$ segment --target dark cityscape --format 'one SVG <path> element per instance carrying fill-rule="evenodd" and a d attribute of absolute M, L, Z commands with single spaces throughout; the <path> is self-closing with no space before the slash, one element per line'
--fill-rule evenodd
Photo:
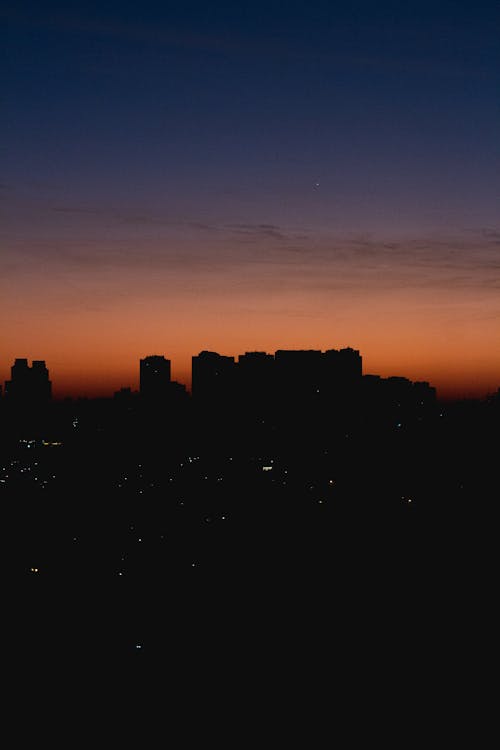
<path fill-rule="evenodd" d="M 155 694 L 163 727 L 153 741 L 178 747 L 171 723 L 181 724 L 180 746 L 200 744 L 189 736 L 194 727 L 210 747 L 228 733 L 231 746 L 322 748 L 394 744 L 399 750 L 456 744 L 482 748 L 483 718 L 471 720 L 475 701 L 489 712 L 496 675 L 494 668 L 500 436 L 500 240 L 498 171 L 500 14 L 499 0 L 350 0 L 191 0 L 136 3 L 129 0 L 6 0 L 0 9 L 2 87 L 0 211 L 0 490 L 8 574 L 13 570 L 15 601 L 3 604 L 14 637 L 4 637 L 5 661 L 14 661 L 24 720 L 43 746 L 55 737 L 38 732 L 37 713 L 58 730 L 67 700 L 81 712 L 62 739 L 71 748 L 94 717 L 94 690 L 106 689 L 105 705 L 119 695 Z M 150 723 L 123 702 L 116 728 Z M 90 744 L 122 744 L 116 734 L 106 738 L 97 722 Z M 65 696 L 48 700 L 53 684 Z"/>
<path fill-rule="evenodd" d="M 161 354 L 139 360 L 139 392 L 125 386 L 108 399 L 51 399 L 51 383 L 45 362 L 16 359 L 1 402 L 1 441 L 0 490 L 19 571 L 30 582 L 26 594 L 36 615 L 37 629 L 27 628 L 25 647 L 36 653 L 106 654 L 124 658 L 138 651 L 158 656 L 170 653 L 173 641 L 184 644 L 187 659 L 200 658 L 209 642 L 232 638 L 223 621 L 236 618 L 229 630 L 256 628 L 272 639 L 290 618 L 279 650 L 296 627 L 313 628 L 319 639 L 353 638 L 353 632 L 377 631 L 373 607 L 396 639 L 404 636 L 405 622 L 439 616 L 464 588 L 487 550 L 478 548 L 479 525 L 495 490 L 500 416 L 500 392 L 478 401 L 440 402 L 431 384 L 363 373 L 360 351 L 346 348 L 325 350 L 288 350 L 247 352 L 235 358 L 204 350 L 192 358 L 192 393 L 171 378 L 171 361 Z"/>

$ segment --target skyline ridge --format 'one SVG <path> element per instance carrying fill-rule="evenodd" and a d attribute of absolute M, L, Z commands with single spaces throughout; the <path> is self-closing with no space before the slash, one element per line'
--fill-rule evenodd
<path fill-rule="evenodd" d="M 441 394 L 434 384 L 429 380 L 421 378 L 412 378 L 397 372 L 383 374 L 371 372 L 366 372 L 363 366 L 363 357 L 359 349 L 349 346 L 337 348 L 332 347 L 323 349 L 309 348 L 279 348 L 272 352 L 268 352 L 261 348 L 250 350 L 237 354 L 223 354 L 215 350 L 206 348 L 191 356 L 191 367 L 188 378 L 181 379 L 173 376 L 176 370 L 172 366 L 172 359 L 165 354 L 146 354 L 139 358 L 137 371 L 133 378 L 126 383 L 122 382 L 105 392 L 99 391 L 93 395 L 75 391 L 71 394 L 57 388 L 57 375 L 55 392 L 53 388 L 53 380 L 48 381 L 55 401 L 67 398 L 111 398 L 119 392 L 128 390 L 132 393 L 140 393 L 143 363 L 149 360 L 163 360 L 168 367 L 168 380 L 183 387 L 188 394 L 192 395 L 193 385 L 193 371 L 194 361 L 204 355 L 214 356 L 224 360 L 231 360 L 233 365 L 237 368 L 245 358 L 255 355 L 259 355 L 276 360 L 277 355 L 290 353 L 301 354 L 317 354 L 324 355 L 330 353 L 351 352 L 359 356 L 362 377 L 378 378 L 383 380 L 398 379 L 403 379 L 415 384 L 424 384 L 429 385 L 436 390 L 438 400 L 449 401 L 460 400 L 469 398 L 484 399 L 496 393 L 500 387 L 500 375 L 498 379 L 498 385 L 485 392 L 474 395 L 454 395 Z M 6 379 L 0 381 L 0 395 L 6 396 L 10 380 Z M 12 372 L 19 363 L 27 363 L 30 358 L 22 357 L 15 357 Z M 46 367 L 46 360 L 32 358 L 33 367 L 38 366 Z"/>

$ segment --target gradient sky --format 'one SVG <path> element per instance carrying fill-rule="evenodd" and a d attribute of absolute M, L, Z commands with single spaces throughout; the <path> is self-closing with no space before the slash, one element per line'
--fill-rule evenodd
<path fill-rule="evenodd" d="M 441 396 L 481 395 L 500 387 L 500 246 L 498 146 L 500 129 L 500 5 L 496 2 L 271 2 L 57 3 L 16 1 L 2 6 L 2 111 L 0 303 L 0 382 L 8 378 L 13 358 L 46 359 L 57 395 L 109 395 L 120 386 L 138 386 L 139 357 L 162 353 L 172 360 L 173 377 L 188 384 L 191 356 L 206 348 L 233 356 L 254 349 L 355 347 L 362 352 L 365 372 L 430 380 Z"/>

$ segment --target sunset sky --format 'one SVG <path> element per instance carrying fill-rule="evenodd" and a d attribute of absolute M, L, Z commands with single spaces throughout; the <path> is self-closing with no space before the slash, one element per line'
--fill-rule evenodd
<path fill-rule="evenodd" d="M 499 177 L 500 5 L 496 2 L 384 2 L 240 2 L 5 2 L 2 12 L 2 130 L 0 289 L 0 383 L 8 378 L 14 358 L 46 359 L 56 395 L 109 395 L 122 386 L 138 387 L 139 358 L 161 353 L 172 360 L 172 377 L 189 385 L 191 356 L 206 348 L 233 356 L 251 350 L 354 347 L 363 355 L 364 372 L 431 381 L 440 396 L 483 395 L 500 387 L 500 244 Z"/>

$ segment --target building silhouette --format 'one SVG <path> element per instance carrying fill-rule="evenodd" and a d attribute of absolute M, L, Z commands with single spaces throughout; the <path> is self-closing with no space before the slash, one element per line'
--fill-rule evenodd
<path fill-rule="evenodd" d="M 42 406 L 50 401 L 52 393 L 52 385 L 49 377 L 49 373 L 44 360 L 33 360 L 31 368 L 26 358 L 17 358 L 11 368 L 11 379 L 5 383 L 5 395 L 9 402 L 18 406 L 32 407 L 37 406 Z"/>
<path fill-rule="evenodd" d="M 143 399 L 150 401 L 164 400 L 169 396 L 171 380 L 171 361 L 160 355 L 150 355 L 140 360 L 140 394 Z"/>
<path fill-rule="evenodd" d="M 192 357 L 192 398 L 188 394 L 185 386 L 171 380 L 171 361 L 163 355 L 153 354 L 140 359 L 140 388 L 138 393 L 124 387 L 114 394 L 115 413 L 131 410 L 143 420 L 142 428 L 165 418 L 188 425 L 190 419 L 213 429 L 219 429 L 219 421 L 223 418 L 228 435 L 253 430 L 256 442 L 279 428 L 327 434 L 332 430 L 349 432 L 350 427 L 363 424 L 384 424 L 401 427 L 413 420 L 424 420 L 436 407 L 436 390 L 426 381 L 413 382 L 405 377 L 383 377 L 363 374 L 363 362 L 359 351 L 350 347 L 323 351 L 314 349 L 294 350 L 279 349 L 272 354 L 264 351 L 247 351 L 236 358 L 205 350 Z M 51 383 L 45 360 L 33 360 L 31 367 L 26 358 L 17 358 L 11 368 L 11 378 L 5 384 L 2 401 L 2 410 L 17 417 L 21 413 L 38 416 L 45 411 L 40 408 L 51 400 Z"/>
<path fill-rule="evenodd" d="M 378 375 L 367 374 L 362 377 L 362 398 L 363 410 L 367 418 L 371 421 L 378 424 L 387 423 L 402 427 L 409 418 L 421 418 L 436 406 L 436 389 L 425 381 L 412 382 L 409 378 L 394 376 L 384 378 Z"/>
<path fill-rule="evenodd" d="M 352 421 L 359 410 L 362 375 L 362 359 L 358 350 L 346 348 L 339 350 L 278 350 L 273 354 L 262 351 L 247 351 L 236 358 L 205 350 L 192 357 L 192 392 L 194 409 L 217 414 L 218 419 L 227 418 L 234 429 L 259 425 L 271 430 L 281 424 L 298 429 L 300 425 L 312 426 L 315 420 L 327 430 L 330 418 L 335 418 L 337 425 L 348 418 Z"/>
<path fill-rule="evenodd" d="M 192 357 L 192 394 L 197 403 L 224 403 L 236 397 L 242 410 L 273 404 L 277 407 L 297 406 L 309 402 L 335 398 L 339 400 L 357 395 L 362 379 L 362 358 L 357 350 L 346 348 L 339 350 L 277 350 L 273 355 L 262 351 L 246 352 L 238 356 L 238 360 L 209 351 L 203 351 Z"/>
<path fill-rule="evenodd" d="M 239 355 L 236 368 L 237 378 L 237 393 L 239 402 L 238 406 L 240 411 L 252 412 L 256 417 L 270 411 L 275 398 L 276 381 L 275 376 L 275 364 L 274 355 L 259 351 L 254 351 Z"/>
<path fill-rule="evenodd" d="M 321 350 L 278 350 L 275 354 L 276 373 L 280 391 L 285 392 L 294 399 L 307 397 L 318 392 L 322 384 L 322 372 L 323 356 Z"/>
<path fill-rule="evenodd" d="M 224 356 L 217 353 L 205 350 L 192 357 L 192 395 L 196 403 L 207 405 L 211 404 L 215 406 L 229 400 L 234 391 L 236 370 L 234 357 Z"/>
<path fill-rule="evenodd" d="M 349 347 L 338 350 L 333 349 L 325 351 L 323 355 L 327 377 L 333 381 L 339 386 L 351 383 L 359 383 L 362 373 L 362 358 L 358 350 Z"/>

